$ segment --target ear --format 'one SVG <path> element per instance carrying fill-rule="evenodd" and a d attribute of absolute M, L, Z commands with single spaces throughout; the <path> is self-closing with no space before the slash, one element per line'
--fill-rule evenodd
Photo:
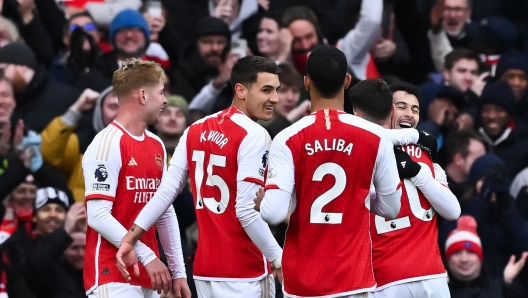
<path fill-rule="evenodd" d="M 304 76 L 304 85 L 306 90 L 309 91 L 310 91 L 311 87 L 311 82 L 308 76 Z"/>
<path fill-rule="evenodd" d="M 442 71 L 444 81 L 449 81 L 450 79 L 450 74 L 449 70 L 445 69 L 444 68 L 443 73 Z"/>
<path fill-rule="evenodd" d="M 138 98 L 139 102 L 143 105 L 145 105 L 147 100 L 146 97 L 146 93 L 148 92 L 144 89 L 139 89 L 138 94 Z"/>
<path fill-rule="evenodd" d="M 453 164 L 459 166 L 460 166 L 464 163 L 464 159 L 460 153 L 456 153 L 453 158 Z"/>
<path fill-rule="evenodd" d="M 248 90 L 243 84 L 237 83 L 234 88 L 235 89 L 235 93 L 236 97 L 240 98 L 245 100 L 247 98 Z"/>
<path fill-rule="evenodd" d="M 350 86 L 352 78 L 350 74 L 347 74 L 345 78 L 344 85 L 344 89 L 346 89 Z"/>

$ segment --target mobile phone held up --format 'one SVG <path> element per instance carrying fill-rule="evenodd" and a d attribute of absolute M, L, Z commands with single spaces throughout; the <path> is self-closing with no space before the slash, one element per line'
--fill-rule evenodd
<path fill-rule="evenodd" d="M 148 14 L 154 17 L 161 17 L 162 15 L 162 3 L 159 1 L 147 1 L 146 4 L 146 10 Z"/>
<path fill-rule="evenodd" d="M 247 40 L 245 39 L 233 39 L 231 43 L 231 52 L 234 53 L 238 54 L 240 57 L 241 58 L 246 56 L 247 46 Z"/>

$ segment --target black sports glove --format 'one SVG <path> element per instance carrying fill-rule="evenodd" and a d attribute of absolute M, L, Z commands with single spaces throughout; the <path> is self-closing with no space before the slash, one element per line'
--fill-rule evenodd
<path fill-rule="evenodd" d="M 429 155 L 434 163 L 435 161 L 436 163 L 438 145 L 437 142 L 436 138 L 434 135 L 427 133 L 423 131 L 418 131 L 419 133 L 419 139 L 417 144 L 421 149 L 426 151 Z"/>
<path fill-rule="evenodd" d="M 422 167 L 418 163 L 413 161 L 407 153 L 399 149 L 394 148 L 394 152 L 395 154 L 398 171 L 400 179 L 409 179 L 416 176 Z"/>

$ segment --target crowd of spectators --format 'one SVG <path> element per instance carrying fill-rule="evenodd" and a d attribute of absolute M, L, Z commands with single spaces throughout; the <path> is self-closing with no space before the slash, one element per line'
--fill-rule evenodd
<path fill-rule="evenodd" d="M 439 219 L 439 242 L 449 276 L 452 297 L 528 297 L 528 269 L 523 267 L 528 248 L 528 0 L 383 0 L 153 0 L 0 0 L 0 199 L 0 253 L 0 297 L 23 298 L 85 297 L 82 281 L 86 225 L 84 201 L 84 181 L 81 163 L 83 154 L 95 135 L 113 121 L 119 108 L 119 102 L 111 86 L 112 74 L 126 58 L 140 58 L 158 62 L 166 72 L 165 90 L 167 104 L 157 125 L 149 128 L 162 139 L 170 158 L 184 130 L 193 122 L 230 106 L 233 95 L 229 80 L 233 64 L 243 55 L 261 55 L 274 61 L 281 66 L 279 98 L 272 121 L 259 123 L 273 136 L 310 112 L 310 99 L 302 84 L 307 57 L 313 49 L 323 44 L 333 45 L 344 52 L 354 83 L 366 79 L 379 78 L 391 83 L 405 80 L 420 88 L 420 121 L 418 128 L 436 136 L 439 144 L 439 162 L 446 171 L 449 185 L 461 204 L 463 217 L 457 223 Z M 197 231 L 192 196 L 187 186 L 174 202 L 180 228 L 191 285 L 193 255 Z M 286 222 L 272 229 L 281 243 Z M 345 111 L 351 112 L 352 108 L 345 94 Z"/>

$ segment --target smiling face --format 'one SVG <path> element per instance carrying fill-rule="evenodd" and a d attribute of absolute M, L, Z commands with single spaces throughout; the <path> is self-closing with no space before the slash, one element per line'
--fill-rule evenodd
<path fill-rule="evenodd" d="M 259 72 L 255 83 L 247 87 L 240 84 L 236 84 L 243 86 L 242 92 L 248 117 L 254 121 L 261 120 L 267 121 L 272 119 L 274 106 L 278 103 L 278 90 L 280 86 L 278 75 L 265 72 Z"/>
<path fill-rule="evenodd" d="M 393 95 L 393 102 L 396 108 L 394 111 L 392 118 L 392 128 L 396 129 L 407 128 L 415 128 L 419 121 L 419 115 L 420 109 L 418 100 L 415 96 L 404 91 L 396 91 Z"/>
<path fill-rule="evenodd" d="M 61 205 L 53 203 L 49 203 L 38 209 L 35 216 L 36 228 L 37 232 L 41 235 L 46 235 L 52 233 L 56 229 L 63 226 L 66 216 L 66 210 Z"/>
<path fill-rule="evenodd" d="M 487 135 L 493 139 L 495 139 L 502 135 L 512 121 L 512 117 L 509 115 L 505 109 L 497 105 L 493 104 L 485 104 L 481 110 L 481 120 L 482 126 Z"/>
<path fill-rule="evenodd" d="M 448 262 L 448 266 L 450 271 L 454 277 L 461 281 L 467 282 L 471 281 L 475 279 L 480 275 L 482 264 L 477 254 L 473 252 L 465 250 L 460 250 L 452 254 Z"/>
<path fill-rule="evenodd" d="M 270 18 L 263 18 L 260 24 L 259 30 L 257 36 L 257 44 L 259 52 L 263 55 L 274 55 L 278 54 L 279 50 L 280 43 L 279 26 L 276 21 Z"/>
<path fill-rule="evenodd" d="M 115 46 L 118 54 L 121 59 L 130 58 L 139 58 L 143 55 L 146 50 L 146 38 L 144 33 L 141 28 L 135 27 L 130 27 L 121 29 L 116 33 L 115 38 Z"/>
<path fill-rule="evenodd" d="M 145 105 L 146 123 L 149 125 L 154 125 L 159 122 L 161 114 L 166 103 L 167 102 L 164 93 L 164 87 L 163 80 L 161 80 L 157 85 L 153 87 L 145 88 Z"/>

